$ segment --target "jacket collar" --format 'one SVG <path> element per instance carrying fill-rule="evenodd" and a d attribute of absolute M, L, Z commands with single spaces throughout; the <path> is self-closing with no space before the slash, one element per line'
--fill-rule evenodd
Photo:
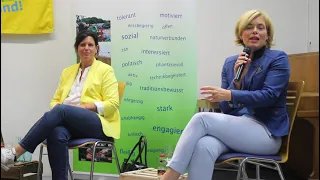
<path fill-rule="evenodd" d="M 248 90 L 249 90 L 253 80 L 253 77 L 257 74 L 263 71 L 263 70 L 259 63 L 259 59 L 263 56 L 267 48 L 264 46 L 258 50 L 254 52 L 251 64 L 250 63 L 250 67 L 249 69 L 247 79 L 248 77 Z"/>
<path fill-rule="evenodd" d="M 258 50 L 254 52 L 252 60 L 253 61 L 260 58 L 264 53 L 266 49 L 266 46 L 261 47 L 259 50 Z"/>
<path fill-rule="evenodd" d="M 66 91 L 63 91 L 63 93 L 61 97 L 62 101 L 67 97 L 70 92 L 72 86 L 78 73 L 80 67 L 80 63 L 75 64 L 77 65 L 72 66 L 72 67 L 69 74 L 65 77 L 69 77 L 66 80 Z M 85 92 L 88 87 L 89 83 L 90 83 L 96 68 L 98 64 L 97 60 L 95 58 L 90 68 L 85 81 L 84 84 L 81 94 L 81 98 L 82 98 Z"/>
<path fill-rule="evenodd" d="M 92 82 L 93 75 L 97 66 L 97 64 L 98 64 L 96 59 L 94 59 L 93 64 L 92 62 L 91 68 L 90 68 L 87 76 L 85 80 L 81 95 L 81 99 L 82 98 L 85 92 L 88 87 L 88 85 L 91 81 Z M 79 66 L 80 68 L 80 63 Z"/>

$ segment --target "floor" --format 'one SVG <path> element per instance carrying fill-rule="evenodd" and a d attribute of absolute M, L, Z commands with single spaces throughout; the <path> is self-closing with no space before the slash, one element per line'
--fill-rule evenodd
<path fill-rule="evenodd" d="M 222 171 L 218 170 L 214 172 L 213 179 L 211 180 L 235 180 L 236 178 L 236 172 L 224 171 Z M 280 180 L 278 173 L 275 171 L 262 168 L 261 170 L 261 174 L 260 175 L 262 180 Z M 247 170 L 247 171 L 249 178 L 255 179 L 255 171 L 254 169 L 249 167 Z M 99 176 L 101 177 L 95 177 L 94 180 L 117 180 L 120 178 L 112 177 L 103 177 Z M 289 174 L 285 172 L 284 171 L 285 179 L 288 180 L 302 180 L 302 179 L 295 177 L 294 177 Z M 79 175 L 74 177 L 78 180 L 90 179 L 88 177 L 88 176 L 81 175 L 80 177 Z M 43 180 L 51 180 L 51 177 L 43 177 Z"/>
<path fill-rule="evenodd" d="M 237 173 L 235 172 L 216 171 L 215 170 L 212 180 L 236 180 Z M 280 178 L 277 172 L 276 171 L 263 168 L 260 172 L 260 178 L 264 180 L 280 180 Z M 284 172 L 285 180 L 304 180 L 296 177 L 293 177 L 291 174 Z M 248 177 L 254 179 L 255 179 L 255 169 L 251 168 L 248 168 L 247 171 Z"/>

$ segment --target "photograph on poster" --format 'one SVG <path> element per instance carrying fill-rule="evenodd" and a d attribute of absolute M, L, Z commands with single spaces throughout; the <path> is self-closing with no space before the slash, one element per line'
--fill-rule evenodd
<path fill-rule="evenodd" d="M 96 58 L 101 61 L 107 64 L 111 65 L 111 44 L 110 46 L 111 40 L 111 25 L 110 20 L 106 20 L 102 18 L 96 17 L 90 17 L 82 15 L 76 15 L 76 36 L 80 32 L 84 30 L 88 30 L 93 32 L 97 34 L 99 45 L 99 50 L 97 55 Z M 77 62 L 79 62 L 79 57 L 77 57 Z"/>
<path fill-rule="evenodd" d="M 89 30 L 96 33 L 98 37 L 98 41 L 101 42 L 111 42 L 111 25 L 110 20 L 105 20 L 101 18 L 95 17 L 88 17 L 81 15 L 76 15 L 76 28 L 77 34 L 81 31 L 85 30 Z"/>
<path fill-rule="evenodd" d="M 98 144 L 96 148 L 95 159 L 96 162 L 103 162 L 112 163 L 112 147 L 107 144 Z M 91 161 L 92 159 L 92 157 L 93 145 L 89 144 L 87 145 L 79 148 L 79 161 Z"/>

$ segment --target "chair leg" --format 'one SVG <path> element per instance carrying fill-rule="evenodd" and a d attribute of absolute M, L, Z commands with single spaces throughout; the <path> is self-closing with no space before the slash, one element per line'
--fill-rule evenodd
<path fill-rule="evenodd" d="M 112 142 L 112 150 L 115 157 L 117 167 L 119 175 L 121 172 L 121 170 L 119 160 L 117 154 L 116 148 L 114 144 Z"/>
<path fill-rule="evenodd" d="M 74 180 L 73 175 L 73 171 L 71 169 L 70 163 L 68 166 L 68 169 L 71 180 Z"/>
<path fill-rule="evenodd" d="M 243 171 L 243 167 L 245 163 L 247 160 L 248 159 L 246 159 L 242 160 L 239 164 L 238 173 L 237 171 L 237 176 L 236 180 L 240 180 L 241 178 L 242 173 Z"/>
<path fill-rule="evenodd" d="M 277 162 L 274 162 L 275 165 L 281 180 L 285 180 L 282 170 L 280 166 Z"/>
<path fill-rule="evenodd" d="M 97 143 L 94 143 L 92 153 L 91 167 L 90 172 L 90 180 L 93 180 L 94 166 L 95 159 L 96 157 L 95 158 L 96 151 L 96 147 L 99 142 L 95 142 Z"/>
<path fill-rule="evenodd" d="M 261 180 L 260 177 L 260 166 L 258 165 L 256 165 L 256 180 Z"/>
<path fill-rule="evenodd" d="M 43 169 L 42 160 L 43 149 L 43 145 L 41 143 L 40 148 L 39 157 L 39 161 L 37 173 L 37 180 L 42 180 Z"/>
<path fill-rule="evenodd" d="M 246 171 L 246 164 L 244 163 L 242 168 L 241 171 L 242 169 L 243 178 L 244 180 L 248 180 L 249 179 L 247 174 Z"/>
<path fill-rule="evenodd" d="M 95 158 L 96 148 L 99 143 L 102 143 L 98 141 L 99 142 L 97 142 L 93 145 L 92 158 L 91 163 L 90 176 L 90 180 L 93 180 L 94 166 Z M 121 171 L 119 160 L 117 155 L 116 148 L 114 144 L 115 143 L 109 142 L 106 143 L 113 145 L 112 146 L 112 150 L 115 157 L 117 168 L 117 169 L 120 175 Z"/>

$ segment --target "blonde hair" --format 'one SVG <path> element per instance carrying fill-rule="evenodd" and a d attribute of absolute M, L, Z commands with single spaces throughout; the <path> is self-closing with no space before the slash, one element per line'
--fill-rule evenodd
<path fill-rule="evenodd" d="M 274 28 L 270 18 L 266 13 L 261 10 L 250 10 L 246 12 L 241 16 L 240 17 L 236 25 L 235 30 L 235 34 L 236 38 L 235 42 L 237 45 L 241 45 L 244 46 L 244 44 L 240 37 L 243 32 L 246 28 L 249 23 L 251 23 L 252 20 L 260 16 L 264 18 L 266 25 L 267 32 L 268 38 L 266 42 L 266 47 L 269 48 L 274 45 L 273 44 L 274 32 Z"/>

